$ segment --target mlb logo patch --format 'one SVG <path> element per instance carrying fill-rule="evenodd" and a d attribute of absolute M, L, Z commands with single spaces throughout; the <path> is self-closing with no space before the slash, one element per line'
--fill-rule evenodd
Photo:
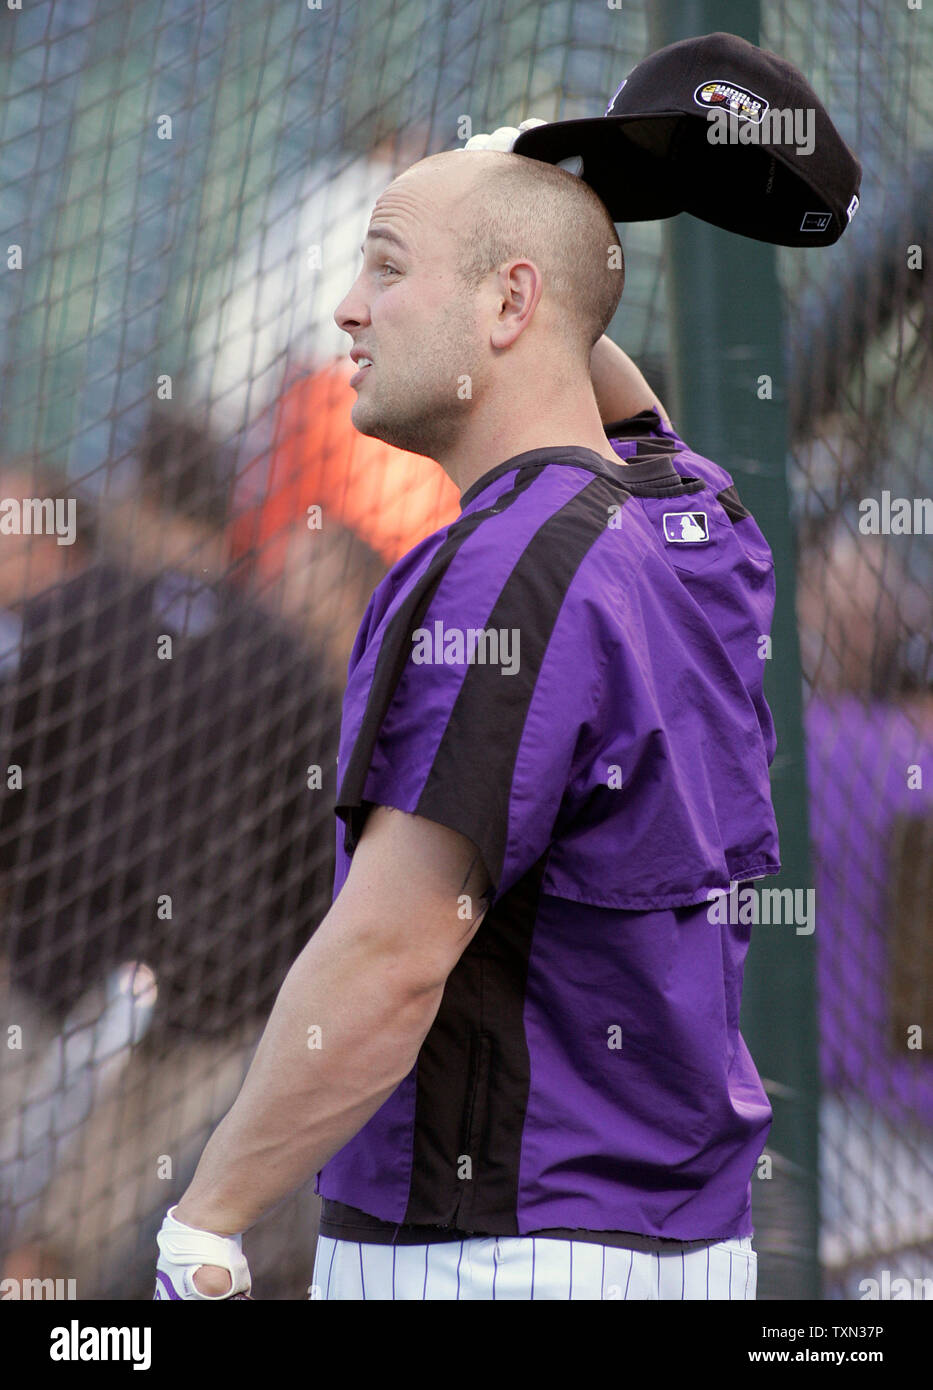
<path fill-rule="evenodd" d="M 669 543 L 705 543 L 709 541 L 708 519 L 705 512 L 665 513 L 662 519 L 665 538 Z"/>

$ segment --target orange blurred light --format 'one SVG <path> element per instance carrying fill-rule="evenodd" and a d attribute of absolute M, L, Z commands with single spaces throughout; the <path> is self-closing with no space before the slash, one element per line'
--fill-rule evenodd
<path fill-rule="evenodd" d="M 357 394 L 348 381 L 357 368 L 341 360 L 288 386 L 278 402 L 275 420 L 275 439 L 268 483 L 263 495 L 234 524 L 234 546 L 238 554 L 255 550 L 258 567 L 268 576 L 281 571 L 290 531 L 297 525 L 306 525 L 310 505 L 321 506 L 323 528 L 332 520 L 350 528 L 391 566 L 422 539 L 456 519 L 460 512 L 459 491 L 436 462 L 358 433 L 349 416 Z"/>

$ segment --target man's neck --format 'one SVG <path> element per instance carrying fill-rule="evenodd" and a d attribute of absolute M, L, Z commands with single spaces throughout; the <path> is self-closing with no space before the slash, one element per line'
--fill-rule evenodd
<path fill-rule="evenodd" d="M 471 419 L 469 427 L 439 462 L 463 495 L 478 479 L 498 465 L 524 453 L 543 448 L 564 447 L 585 448 L 622 467 L 624 463 L 613 450 L 603 428 L 594 398 L 571 410 L 549 411 L 545 401 L 535 413 L 530 408 L 524 413 L 526 418 L 520 418 L 517 412 L 508 418 L 489 412 Z"/>

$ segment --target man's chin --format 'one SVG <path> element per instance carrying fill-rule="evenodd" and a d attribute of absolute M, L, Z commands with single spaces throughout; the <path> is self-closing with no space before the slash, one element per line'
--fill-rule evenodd
<path fill-rule="evenodd" d="M 351 421 L 358 432 L 366 436 L 377 439 L 393 447 L 424 456 L 431 457 L 426 439 L 422 442 L 418 440 L 416 431 L 408 431 L 378 417 L 358 400 L 351 411 Z"/>
<path fill-rule="evenodd" d="M 389 436 L 392 431 L 386 429 L 379 420 L 372 417 L 365 411 L 358 411 L 355 406 L 351 412 L 351 420 L 356 430 L 363 435 L 388 443 L 394 442 Z"/>
<path fill-rule="evenodd" d="M 351 409 L 350 416 L 352 423 L 358 432 L 370 437 L 381 438 L 379 422 L 358 399 Z"/>

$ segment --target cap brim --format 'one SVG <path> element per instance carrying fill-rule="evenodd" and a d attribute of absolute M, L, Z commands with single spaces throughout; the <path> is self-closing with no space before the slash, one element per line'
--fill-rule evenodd
<path fill-rule="evenodd" d="M 635 116 L 607 116 L 550 123 L 521 133 L 513 147 L 513 152 L 554 165 L 575 155 L 583 159 L 582 179 L 598 194 L 615 222 L 643 221 L 670 218 L 684 210 L 681 193 L 671 176 L 671 167 L 664 155 L 637 142 L 650 125 L 653 141 L 662 133 L 662 122 L 668 121 L 672 133 L 677 123 L 683 120 L 683 113 L 674 112 L 669 115 Z"/>
<path fill-rule="evenodd" d="M 581 176 L 601 198 L 615 223 L 670 218 L 684 211 L 737 235 L 786 246 L 826 246 L 836 242 L 847 224 L 811 188 L 810 183 L 779 147 L 754 144 L 712 144 L 708 139 L 709 124 L 705 116 L 680 111 L 608 116 L 554 123 L 523 132 L 512 147 L 517 154 L 555 164 L 576 154 L 583 158 Z M 803 228 L 814 214 L 828 220 L 817 229 Z"/>

